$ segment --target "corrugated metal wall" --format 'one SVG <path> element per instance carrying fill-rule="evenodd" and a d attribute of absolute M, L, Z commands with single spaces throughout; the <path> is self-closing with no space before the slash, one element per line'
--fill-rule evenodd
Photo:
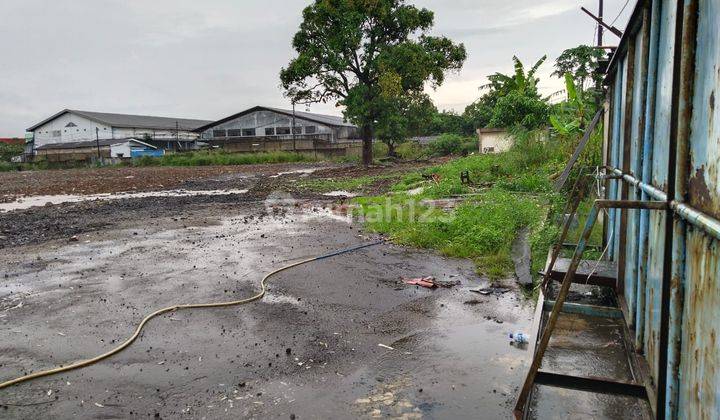
<path fill-rule="evenodd" d="M 664 418 L 720 418 L 720 246 L 716 229 L 720 213 L 720 105 L 715 102 L 720 92 L 720 0 L 657 0 L 638 3 L 619 48 L 612 60 L 608 75 L 610 117 L 608 121 L 606 164 L 644 183 L 648 188 L 639 189 L 624 181 L 613 181 L 608 184 L 606 199 L 650 200 L 667 199 L 671 209 L 667 211 L 612 210 L 607 220 L 606 240 L 610 242 L 610 257 L 619 263 L 620 292 L 628 323 L 635 334 L 635 345 L 645 359 L 649 383 L 658 397 L 656 412 Z M 705 222 L 690 217 L 678 208 L 697 210 Z M 663 192 L 657 195 L 650 187 Z M 707 228 L 706 222 L 716 227 Z"/>

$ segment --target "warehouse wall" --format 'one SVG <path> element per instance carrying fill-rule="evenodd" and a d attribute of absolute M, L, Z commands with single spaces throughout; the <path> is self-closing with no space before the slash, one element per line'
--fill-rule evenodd
<path fill-rule="evenodd" d="M 720 108 L 715 99 L 720 92 L 720 55 L 720 2 L 705 0 L 657 0 L 639 4 L 608 74 L 610 84 L 607 164 L 643 182 L 643 191 L 624 182 L 612 181 L 605 195 L 609 199 L 668 200 L 668 210 L 614 210 L 605 237 L 611 244 L 613 260 L 625 263 L 619 267 L 619 290 L 629 326 L 635 334 L 635 347 L 647 364 L 647 384 L 659 395 L 656 408 L 663 418 L 720 418 L 720 234 L 717 227 L 720 223 Z"/>
<path fill-rule="evenodd" d="M 53 143 L 61 143 L 93 140 L 97 137 L 95 128 L 99 127 L 99 139 L 106 139 L 112 138 L 112 127 L 69 113 L 66 113 L 51 121 L 50 121 L 34 130 L 34 135 L 35 147 Z M 75 124 L 75 127 L 66 127 L 70 123 Z"/>

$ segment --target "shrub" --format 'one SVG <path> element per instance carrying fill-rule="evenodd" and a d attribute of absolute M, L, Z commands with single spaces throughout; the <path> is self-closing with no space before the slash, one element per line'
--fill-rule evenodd
<path fill-rule="evenodd" d="M 0 172 L 7 172 L 12 171 L 19 170 L 20 166 L 20 165 L 8 162 L 2 161 L 0 161 Z"/>
<path fill-rule="evenodd" d="M 447 133 L 441 135 L 434 141 L 429 144 L 429 149 L 432 154 L 436 156 L 443 156 L 461 153 L 464 139 L 461 135 Z"/>
<path fill-rule="evenodd" d="M 20 144 L 12 144 L 0 143 L 0 161 L 6 162 L 10 161 L 12 157 L 22 154 L 24 150 L 24 145 Z"/>
<path fill-rule="evenodd" d="M 426 155 L 426 150 L 423 146 L 418 143 L 413 141 L 409 141 L 401 144 L 397 147 L 396 151 L 399 157 L 406 160 L 416 160 Z"/>
<path fill-rule="evenodd" d="M 374 142 L 373 145 L 373 157 L 376 158 L 380 158 L 387 157 L 389 148 L 388 147 L 385 143 L 381 142 Z"/>
<path fill-rule="evenodd" d="M 534 129 L 548 125 L 549 106 L 543 100 L 524 95 L 519 92 L 510 92 L 509 94 L 499 99 L 493 111 L 493 115 L 488 126 L 495 127 L 513 127 L 518 125 L 528 129 Z"/>
<path fill-rule="evenodd" d="M 477 139 L 470 139 L 472 140 L 467 140 L 462 143 L 461 148 L 461 154 L 466 155 L 478 152 L 479 148 L 478 141 Z"/>

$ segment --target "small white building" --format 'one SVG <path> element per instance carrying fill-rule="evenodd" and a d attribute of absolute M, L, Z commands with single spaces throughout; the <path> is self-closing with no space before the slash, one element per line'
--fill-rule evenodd
<path fill-rule="evenodd" d="M 492 153 L 498 153 L 506 151 L 510 149 L 514 143 L 514 139 L 510 133 L 509 134 L 505 128 L 481 128 L 477 130 L 479 148 L 479 152 L 483 154 Z"/>
<path fill-rule="evenodd" d="M 27 131 L 32 133 L 32 142 L 33 150 L 51 144 L 75 143 L 96 140 L 137 138 L 160 148 L 173 150 L 190 148 L 197 140 L 199 135 L 192 130 L 212 122 L 203 120 L 94 112 L 65 109 L 28 128 Z"/>

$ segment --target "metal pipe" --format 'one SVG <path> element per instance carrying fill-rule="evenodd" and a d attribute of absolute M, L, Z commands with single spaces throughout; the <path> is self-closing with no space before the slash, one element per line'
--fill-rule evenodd
<path fill-rule="evenodd" d="M 710 235 L 717 239 L 720 239 L 720 221 L 686 204 L 673 199 L 669 204 L 671 210 L 683 219 L 694 226 L 703 230 Z M 618 169 L 609 166 L 607 169 L 617 174 L 622 174 L 622 179 L 637 188 L 644 192 L 651 198 L 660 201 L 667 201 L 667 194 L 653 186 L 642 182 L 628 174 L 624 174 Z"/>
<path fill-rule="evenodd" d="M 619 169 L 615 168 L 609 165 L 607 169 L 612 171 L 616 175 L 620 177 L 625 181 L 641 191 L 646 193 L 649 197 L 655 200 L 662 201 L 667 201 L 667 194 L 663 191 L 651 185 L 642 182 L 636 178 L 629 174 L 625 174 Z M 612 179 L 617 179 L 615 178 L 609 178 Z"/>

